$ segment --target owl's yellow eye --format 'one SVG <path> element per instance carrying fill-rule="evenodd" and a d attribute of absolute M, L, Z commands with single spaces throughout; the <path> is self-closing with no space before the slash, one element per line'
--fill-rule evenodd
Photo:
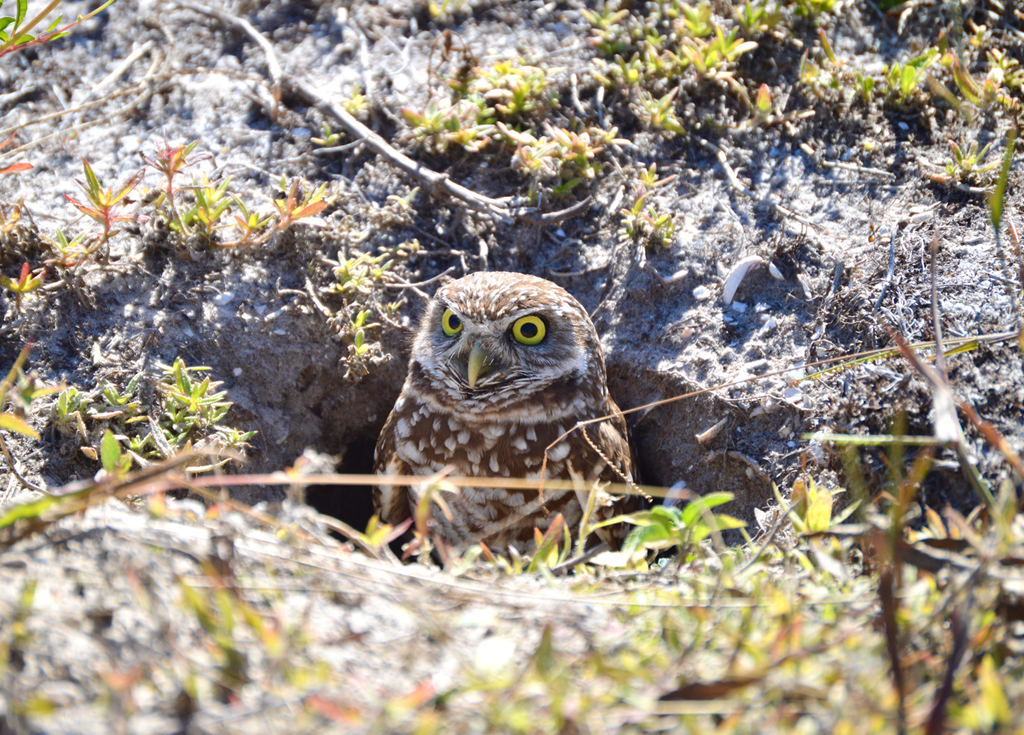
<path fill-rule="evenodd" d="M 450 309 L 446 309 L 442 317 L 442 329 L 447 336 L 453 336 L 462 330 L 463 325 L 460 318 Z"/>
<path fill-rule="evenodd" d="M 525 345 L 535 345 L 540 343 L 546 337 L 546 325 L 539 317 L 531 315 L 521 318 L 515 322 L 512 328 L 513 335 L 518 342 Z"/>

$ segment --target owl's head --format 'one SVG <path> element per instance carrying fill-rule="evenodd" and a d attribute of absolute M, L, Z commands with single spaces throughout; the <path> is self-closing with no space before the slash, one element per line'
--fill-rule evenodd
<path fill-rule="evenodd" d="M 431 398 L 448 410 L 475 412 L 526 408 L 525 398 L 540 396 L 548 408 L 558 404 L 604 384 L 604 363 L 595 329 L 585 310 L 566 290 L 546 280 L 524 274 L 480 271 L 439 288 L 424 316 L 413 346 L 410 377 L 424 381 Z"/>

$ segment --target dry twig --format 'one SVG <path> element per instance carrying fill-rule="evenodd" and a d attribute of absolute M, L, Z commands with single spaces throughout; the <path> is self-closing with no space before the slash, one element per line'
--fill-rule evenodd
<path fill-rule="evenodd" d="M 894 274 L 896 230 L 894 227 L 890 234 L 890 247 L 889 262 L 887 274 L 883 282 L 882 290 L 872 311 L 874 312 L 879 309 L 888 289 Z"/>
<path fill-rule="evenodd" d="M 11 472 L 21 485 L 27 489 L 44 494 L 50 494 L 48 490 L 43 487 L 37 486 L 23 476 L 18 469 L 12 456 L 1 434 L 0 437 L 0 448 L 10 468 Z"/>

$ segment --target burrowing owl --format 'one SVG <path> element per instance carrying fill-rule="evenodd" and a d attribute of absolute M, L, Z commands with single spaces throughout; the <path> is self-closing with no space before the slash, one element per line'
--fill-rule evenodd
<path fill-rule="evenodd" d="M 607 415 L 614 417 L 576 431 L 549 450 L 546 478 L 576 480 L 577 490 L 544 491 L 542 504 L 536 490 L 462 487 L 459 493 L 443 495 L 452 515 L 451 521 L 436 507 L 432 511 L 433 532 L 457 548 L 481 541 L 500 551 L 511 545 L 524 553 L 533 549 L 534 527 L 544 532 L 559 512 L 575 536 L 593 481 L 631 482 L 633 473 L 625 420 L 608 393 L 603 355 L 596 331 L 586 311 L 566 290 L 541 278 L 509 272 L 481 272 L 464 277 L 439 289 L 425 313 L 413 345 L 407 380 L 376 444 L 375 469 L 381 475 L 431 475 L 451 464 L 454 476 L 539 478 L 545 448 L 578 422 Z M 409 517 L 419 501 L 414 487 L 381 485 L 374 492 L 375 507 L 382 520 L 395 524 Z M 599 495 L 595 516 L 600 519 L 638 507 L 635 498 Z M 620 525 L 597 532 L 615 548 L 624 528 Z"/>

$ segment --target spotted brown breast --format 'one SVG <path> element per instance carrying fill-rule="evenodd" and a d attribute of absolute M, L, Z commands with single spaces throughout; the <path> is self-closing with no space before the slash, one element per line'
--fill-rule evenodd
<path fill-rule="evenodd" d="M 511 544 L 524 554 L 533 548 L 534 528 L 545 531 L 560 512 L 575 537 L 589 493 L 596 482 L 631 483 L 633 471 L 625 421 L 607 391 L 604 360 L 595 328 L 582 306 L 563 288 L 537 277 L 513 273 L 476 273 L 446 285 L 437 292 L 423 318 L 413 345 L 408 375 L 399 398 L 379 437 L 374 465 L 378 474 L 430 476 L 450 466 L 452 477 L 539 479 L 545 448 L 566 435 L 548 451 L 545 477 L 573 481 L 575 490 L 545 490 L 541 498 L 535 490 L 467 486 L 443 496 L 452 519 L 435 506 L 431 514 L 432 532 L 459 549 L 481 541 L 501 551 Z M 417 486 L 383 484 L 374 491 L 374 503 L 381 520 L 394 524 L 408 518 L 419 501 Z M 593 521 L 640 507 L 638 499 L 598 493 Z M 601 537 L 616 548 L 627 528 L 621 524 L 597 531 Z M 611 418 L 568 433 L 579 422 L 607 416 Z"/>

